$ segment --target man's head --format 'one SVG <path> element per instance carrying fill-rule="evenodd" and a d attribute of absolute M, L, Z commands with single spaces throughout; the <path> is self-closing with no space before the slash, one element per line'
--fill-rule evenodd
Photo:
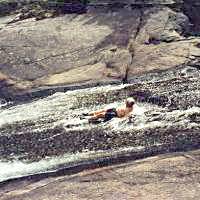
<path fill-rule="evenodd" d="M 127 97 L 125 104 L 126 102 L 126 107 L 132 107 L 135 103 L 135 102 L 134 98 L 130 97 L 128 99 Z"/>

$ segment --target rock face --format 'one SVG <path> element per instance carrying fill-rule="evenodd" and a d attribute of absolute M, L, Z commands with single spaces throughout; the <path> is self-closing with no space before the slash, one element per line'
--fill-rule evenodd
<path fill-rule="evenodd" d="M 200 76 L 199 72 L 200 44 L 200 39 L 198 35 L 198 2 L 168 0 L 152 1 L 129 1 L 114 3 L 110 1 L 102 1 L 97 4 L 88 6 L 87 14 L 69 14 L 50 19 L 39 20 L 32 18 L 17 20 L 19 16 L 3 16 L 0 20 L 0 98 L 22 102 L 25 95 L 28 99 L 39 98 L 24 104 L 4 108 L 0 107 L 0 164 L 9 166 L 16 162 L 18 167 L 26 165 L 21 176 L 44 172 L 39 179 L 49 175 L 53 170 L 53 175 L 60 175 L 64 172 L 83 169 L 93 166 L 97 167 L 139 158 L 167 152 L 199 149 L 200 143 Z M 122 103 L 127 96 L 133 96 L 137 102 L 133 115 L 128 119 L 114 119 L 106 123 L 89 123 L 82 113 L 106 107 L 112 107 Z M 172 172 L 172 179 L 182 187 L 183 181 L 180 177 L 186 177 L 195 184 L 187 184 L 186 191 L 197 185 L 198 175 L 196 164 L 189 162 L 197 159 L 195 158 L 185 160 L 185 156 L 180 156 L 181 167 L 176 168 L 183 173 Z M 25 186 L 24 190 L 18 190 L 16 185 L 5 185 L 0 198 L 7 199 L 31 199 L 28 193 L 33 194 L 27 187 L 28 182 L 24 181 Z M 126 180 L 138 171 L 127 166 L 124 176 L 126 185 L 132 189 L 132 184 L 140 190 L 146 180 L 146 176 L 141 182 L 142 172 L 140 178 L 133 176 L 131 180 Z M 166 197 L 172 199 L 174 193 L 174 184 L 163 182 L 163 177 L 166 172 L 162 170 L 152 180 L 162 184 L 161 191 L 168 193 L 165 188 L 170 187 L 171 196 Z M 0 175 L 0 181 L 15 177 L 15 167 Z M 120 85 L 111 85 L 67 91 L 71 88 L 82 87 L 124 82 L 130 84 Z M 196 198 L 195 193 L 190 191 L 190 197 L 188 192 L 182 193 L 185 198 Z M 72 192 L 66 192 L 66 183 L 59 185 L 64 195 Z M 34 198 L 43 199 L 44 194 L 41 189 Z M 49 159 L 52 164 L 41 168 L 44 160 Z M 30 171 L 26 167 L 36 163 L 36 169 Z M 52 186 L 49 181 L 54 179 L 47 179 L 47 190 L 51 190 Z M 131 199 L 126 190 L 120 197 Z M 151 194 L 154 200 L 160 191 L 157 190 Z M 55 191 L 51 199 L 61 198 Z M 52 163 L 52 158 L 57 158 L 63 162 Z M 113 170 L 122 177 L 123 172 L 119 170 Z M 155 166 L 151 168 L 153 172 L 161 169 Z M 184 172 L 182 166 L 190 165 Z M 146 199 L 146 192 L 139 196 Z M 89 181 L 84 178 L 80 179 L 83 183 Z M 71 161 L 68 155 L 75 156 Z M 162 162 L 158 162 L 161 166 L 166 167 Z M 158 183 L 151 188 L 157 189 Z M 151 190 L 149 185 L 144 191 Z M 76 160 L 76 154 L 81 156 Z M 44 183 L 36 182 L 39 186 Z M 93 194 L 94 200 L 98 198 Z M 63 160 L 67 154 L 67 160 Z M 68 186 L 67 190 L 72 191 Z"/>
<path fill-rule="evenodd" d="M 110 200 L 119 198 L 122 199 L 130 199 L 145 200 L 148 198 L 149 200 L 160 199 L 166 200 L 175 199 L 179 200 L 188 199 L 198 200 L 200 195 L 199 182 L 200 175 L 199 170 L 200 170 L 199 161 L 200 151 L 193 151 L 191 152 L 161 155 L 152 158 L 144 159 L 139 161 L 131 162 L 119 165 L 97 169 L 88 170 L 74 175 L 67 175 L 59 177 L 51 177 L 41 180 L 39 178 L 34 180 L 16 181 L 8 184 L 1 187 L 0 192 L 1 195 L 0 200 L 36 200 L 34 199 L 42 200 L 47 199 L 52 200 L 56 199 L 65 200 L 67 195 L 68 199 L 87 200 L 92 199 L 103 200 L 101 199 Z"/>
<path fill-rule="evenodd" d="M 41 20 L 37 21 L 33 18 L 11 23 L 14 18 L 10 17 L 4 17 L 0 18 L 0 71 L 7 77 L 1 85 L 0 91 L 3 98 L 8 98 L 35 88 L 41 88 L 45 86 L 51 86 L 88 83 L 106 83 L 114 81 L 125 82 L 129 81 L 135 74 L 141 74 L 145 72 L 157 70 L 163 70 L 179 66 L 194 65 L 198 67 L 200 53 L 199 46 L 200 41 L 198 37 L 198 1 L 170 1 L 123 1 L 123 5 L 121 4 L 109 6 L 110 1 L 101 1 L 96 5 L 89 5 L 87 14 L 69 14 L 55 18 Z M 115 52 L 112 50 L 116 48 Z"/>
<path fill-rule="evenodd" d="M 0 159 L 11 166 L 14 170 L 7 169 L 5 173 L 0 173 L 0 180 L 6 180 L 21 175 L 19 167 L 12 167 L 13 162 L 22 163 L 23 176 L 37 173 L 32 176 L 1 183 L 0 195 L 2 200 L 17 199 L 43 199 L 46 191 L 54 191 L 52 195 L 47 194 L 49 199 L 62 199 L 61 195 L 82 194 L 86 200 L 90 189 L 93 188 L 92 194 L 95 199 L 98 194 L 94 186 L 84 184 L 91 181 L 99 175 L 98 170 L 91 171 L 92 176 L 84 176 L 74 175 L 80 182 L 73 181 L 73 190 L 69 186 L 71 176 L 62 176 L 66 174 L 79 172 L 85 169 L 109 165 L 168 152 L 179 151 L 187 151 L 193 149 L 199 149 L 200 143 L 200 95 L 199 90 L 200 82 L 198 69 L 193 67 L 181 67 L 157 73 L 156 72 L 134 77 L 129 85 L 106 86 L 58 93 L 45 98 L 8 108 L 0 109 Z M 163 199 L 171 199 L 175 194 L 178 200 L 189 197 L 193 198 L 199 197 L 197 189 L 189 191 L 191 187 L 198 188 L 199 164 L 199 153 L 181 153 L 179 157 L 172 158 L 168 155 L 161 156 L 146 165 L 141 164 L 141 168 L 137 168 L 134 162 L 124 164 L 124 168 L 116 167 L 116 170 L 110 167 L 109 173 L 103 171 L 100 175 L 104 181 L 100 180 L 97 186 L 101 185 L 103 199 L 109 199 L 111 191 L 118 192 L 122 197 L 130 199 L 134 195 L 129 193 L 134 185 L 134 192 L 138 187 L 139 195 L 138 199 L 146 199 L 146 189 L 152 189 L 149 194 L 152 199 L 159 196 Z M 137 101 L 134 114 L 130 119 L 114 119 L 106 123 L 91 124 L 83 117 L 82 113 L 122 103 L 127 96 L 133 96 Z M 50 160 L 51 165 L 43 169 L 39 168 L 44 166 L 43 160 L 58 157 L 63 161 L 67 152 L 67 160 L 63 163 L 56 163 Z M 74 155 L 88 152 L 87 156 L 83 156 L 78 159 L 70 160 L 69 155 Z M 122 192 L 121 179 L 130 187 L 129 191 Z M 36 163 L 37 170 L 29 171 L 32 163 Z M 105 186 L 105 180 L 109 187 L 109 192 Z M 80 187 L 84 187 L 84 193 L 80 192 Z M 63 177 L 51 178 L 59 175 Z M 17 174 L 12 172 L 17 169 Z M 119 180 L 118 184 L 113 180 Z M 184 182 L 184 190 L 181 189 Z M 117 188 L 115 184 L 121 185 Z M 52 184 L 55 180 L 56 185 Z M 77 190 L 73 191 L 75 186 Z"/>
<path fill-rule="evenodd" d="M 158 2 L 130 1 L 122 5 L 109 6 L 109 2 L 105 1 L 103 5 L 89 6 L 87 13 L 79 15 L 75 14 L 66 15 L 51 19 L 46 19 L 38 21 L 32 18 L 14 23 L 9 23 L 10 17 L 3 18 L 2 27 L 0 31 L 0 84 L 1 98 L 10 98 L 28 91 L 28 98 L 32 98 L 34 92 L 40 97 L 45 93 L 50 94 L 56 91 L 65 91 L 64 86 L 68 84 L 73 85 L 101 83 L 109 83 L 113 81 L 134 83 L 132 86 L 109 91 L 90 92 L 90 89 L 79 94 L 75 91 L 71 96 L 67 93 L 63 97 L 41 100 L 35 103 L 30 103 L 30 108 L 26 105 L 1 112 L 1 148 L 0 155 L 6 158 L 11 155 L 36 160 L 47 156 L 86 150 L 106 150 L 131 146 L 137 147 L 139 143 L 145 146 L 156 144 L 170 144 L 166 151 L 180 148 L 180 140 L 186 145 L 181 148 L 194 147 L 199 146 L 199 111 L 189 107 L 199 107 L 199 76 L 200 38 L 193 36 L 188 37 L 191 32 L 191 22 L 192 16 L 188 17 L 183 11 L 187 10 L 188 1 L 162 1 Z M 143 116 L 149 126 L 136 129 L 134 123 L 126 133 L 123 125 L 123 129 L 112 131 L 112 125 L 94 127 L 90 126 L 77 131 L 70 125 L 66 127 L 59 121 L 64 118 L 68 121 L 78 118 L 84 109 L 100 108 L 98 106 L 121 100 L 128 96 L 133 96 L 140 102 L 152 103 L 161 106 L 167 106 L 167 110 L 151 106 Z M 31 114 L 26 111 L 32 108 Z M 176 140 L 179 133 L 181 139 Z M 187 133 L 182 137 L 182 132 Z M 156 128 L 157 133 L 153 134 Z M 158 123 L 154 123 L 154 118 Z M 139 136 L 135 140 L 135 135 Z"/>

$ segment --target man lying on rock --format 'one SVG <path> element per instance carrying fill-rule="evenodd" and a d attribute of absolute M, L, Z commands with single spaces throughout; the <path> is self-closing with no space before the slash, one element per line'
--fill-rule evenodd
<path fill-rule="evenodd" d="M 89 122 L 94 122 L 98 120 L 99 119 L 103 119 L 104 122 L 106 122 L 116 117 L 117 118 L 121 118 L 128 117 L 131 113 L 135 104 L 135 100 L 131 97 L 127 98 L 124 105 L 119 107 L 100 110 L 92 112 L 83 115 L 88 116 L 92 116 L 89 118 Z"/>

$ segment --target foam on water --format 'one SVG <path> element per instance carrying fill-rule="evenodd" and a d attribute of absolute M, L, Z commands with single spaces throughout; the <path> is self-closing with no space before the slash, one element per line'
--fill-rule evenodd
<path fill-rule="evenodd" d="M 89 94 L 92 93 L 92 94 L 96 92 L 106 92 L 116 90 L 122 89 L 132 84 L 122 84 L 120 85 L 111 85 L 101 86 L 89 88 L 82 89 L 76 90 L 67 91 L 66 93 L 72 95 L 76 95 L 78 92 L 78 94 L 82 93 L 86 94 L 85 93 Z"/>
<path fill-rule="evenodd" d="M 110 151 L 87 151 L 82 153 L 72 154 L 67 154 L 60 156 L 48 158 L 46 158 L 37 162 L 27 163 L 20 161 L 15 160 L 15 161 L 6 162 L 0 161 L 0 182 L 11 179 L 16 178 L 22 177 L 30 175 L 43 173 L 48 172 L 52 172 L 56 170 L 61 169 L 64 167 L 69 166 L 70 163 L 73 163 L 82 161 L 82 162 L 86 161 L 86 162 L 91 159 L 95 159 L 104 157 L 105 156 L 115 155 L 118 153 L 128 153 L 134 151 L 139 151 L 145 148 L 141 147 L 137 146 L 139 147 L 127 147 L 122 149 Z"/>
<path fill-rule="evenodd" d="M 118 106 L 123 103 L 123 101 L 115 102 L 110 104 L 94 106 L 94 107 L 70 109 L 73 105 L 73 98 L 76 98 L 76 95 L 87 94 L 97 92 L 103 92 L 111 90 L 117 90 L 125 87 L 128 85 L 123 85 L 119 86 L 105 86 L 93 88 L 70 91 L 63 93 L 60 92 L 45 98 L 39 100 L 5 109 L 0 109 L 0 126 L 6 123 L 10 123 L 11 124 L 18 121 L 27 120 L 31 119 L 32 120 L 52 116 L 53 118 L 56 114 L 56 117 L 60 115 L 65 117 L 64 119 L 59 119 L 54 122 L 54 126 L 62 125 L 65 130 L 68 131 L 76 129 L 80 130 L 87 129 L 91 126 L 96 126 L 89 124 L 87 119 L 81 119 L 80 113 L 86 113 L 90 111 L 103 108 L 109 108 Z M 37 162 L 29 163 L 22 162 L 16 160 L 12 162 L 6 162 L 0 161 L 0 181 L 23 176 L 27 176 L 27 175 L 49 171 L 56 169 L 60 166 L 68 164 L 68 163 L 91 158 L 91 156 L 100 154 L 103 152 L 84 152 L 86 153 L 68 154 L 52 158 L 48 158 L 41 160 Z M 189 115 L 192 113 L 196 112 L 200 113 L 200 108 L 194 107 L 190 109 L 182 111 L 177 110 L 169 112 L 165 115 L 166 121 L 149 121 L 147 124 L 147 119 L 146 112 L 153 111 L 157 109 L 159 114 L 163 114 L 162 113 L 161 109 L 154 105 L 142 103 L 137 103 L 134 108 L 131 121 L 129 123 L 129 119 L 125 118 L 120 119 L 118 118 L 114 118 L 110 121 L 99 125 L 114 131 L 119 131 L 121 134 L 124 131 L 137 130 L 154 127 L 160 126 L 165 123 L 169 123 L 171 121 L 167 122 L 167 118 L 171 118 L 175 116 L 179 117 L 181 119 L 181 115 Z M 182 120 L 183 124 L 187 121 Z M 39 130 L 35 129 L 36 133 Z M 68 114 L 65 116 L 65 112 Z M 187 117 L 183 118 L 187 120 Z"/>
<path fill-rule="evenodd" d="M 144 115 L 145 111 L 147 110 L 144 106 L 140 105 L 139 107 L 139 105 L 135 105 L 133 113 L 135 115 Z"/>
<path fill-rule="evenodd" d="M 60 113 L 68 112 L 66 111 L 71 107 L 73 107 L 73 103 L 76 98 L 77 93 L 78 94 L 88 94 L 96 92 L 105 92 L 107 91 L 120 89 L 125 87 L 128 85 L 107 85 L 109 86 L 104 86 L 91 88 L 81 89 L 72 91 L 68 91 L 64 93 L 60 92 L 54 94 L 48 97 L 41 99 L 28 103 L 11 107 L 12 108 L 5 109 L 0 112 L 0 126 L 7 123 L 13 123 L 18 121 L 27 120 L 32 120 L 36 119 L 45 118 L 45 116 L 60 116 Z M 0 103 L 0 107 L 3 106 Z"/>
<path fill-rule="evenodd" d="M 20 161 L 4 162 L 0 162 L 0 181 L 2 181 L 14 178 L 19 177 L 25 176 L 37 173 L 41 173 L 49 171 L 51 171 L 59 166 L 73 161 L 73 162 L 77 160 L 88 158 L 90 153 L 93 153 L 91 152 L 89 153 L 85 152 L 87 153 L 73 154 L 65 154 L 64 156 L 60 156 L 52 158 L 48 158 L 41 160 L 37 162 L 29 163 L 22 162 Z"/>
<path fill-rule="evenodd" d="M 144 126 L 144 125 L 146 122 L 145 112 L 150 109 L 150 106 L 148 106 L 144 104 L 138 103 L 139 104 L 135 105 L 133 112 L 130 114 L 134 117 L 135 116 L 137 120 L 134 121 L 134 123 L 129 123 L 129 119 L 127 118 L 114 118 L 111 120 L 105 123 L 101 123 L 97 126 L 109 127 L 112 130 L 116 131 L 120 130 L 120 131 L 124 130 L 128 131 L 126 130 L 132 129 L 132 128 L 137 126 L 140 127 Z M 62 126 L 66 131 L 73 130 L 82 130 L 87 129 L 91 127 L 95 126 L 95 124 L 89 124 L 88 122 L 88 118 L 87 117 L 82 119 L 77 116 L 78 117 L 74 117 L 73 114 L 70 118 L 70 116 L 66 119 L 61 120 L 54 123 L 54 126 L 57 126 L 62 125 Z M 109 104 L 104 105 L 102 106 L 101 104 L 101 108 L 108 108 L 117 107 L 123 104 L 125 102 L 121 101 L 123 102 L 116 102 Z M 85 109 L 81 112 L 87 113 L 91 111 L 91 110 L 87 108 L 88 109 Z M 72 112 L 77 114 L 80 113 L 80 109 L 78 109 Z"/>
<path fill-rule="evenodd" d="M 112 119 L 109 123 L 109 125 L 113 131 L 114 130 L 127 131 L 132 129 L 145 127 L 146 121 L 146 119 L 145 112 L 149 110 L 151 106 L 140 103 L 137 103 L 134 107 L 134 109 L 131 114 L 131 118 L 133 119 L 129 120 L 128 118 L 116 118 Z"/>

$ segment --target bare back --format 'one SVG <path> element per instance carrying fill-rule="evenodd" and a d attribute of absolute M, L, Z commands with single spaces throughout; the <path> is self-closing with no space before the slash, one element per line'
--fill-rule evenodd
<path fill-rule="evenodd" d="M 119 107 L 116 109 L 118 117 L 121 118 L 126 117 L 133 111 L 133 107 L 130 107 L 122 106 L 120 107 Z"/>

